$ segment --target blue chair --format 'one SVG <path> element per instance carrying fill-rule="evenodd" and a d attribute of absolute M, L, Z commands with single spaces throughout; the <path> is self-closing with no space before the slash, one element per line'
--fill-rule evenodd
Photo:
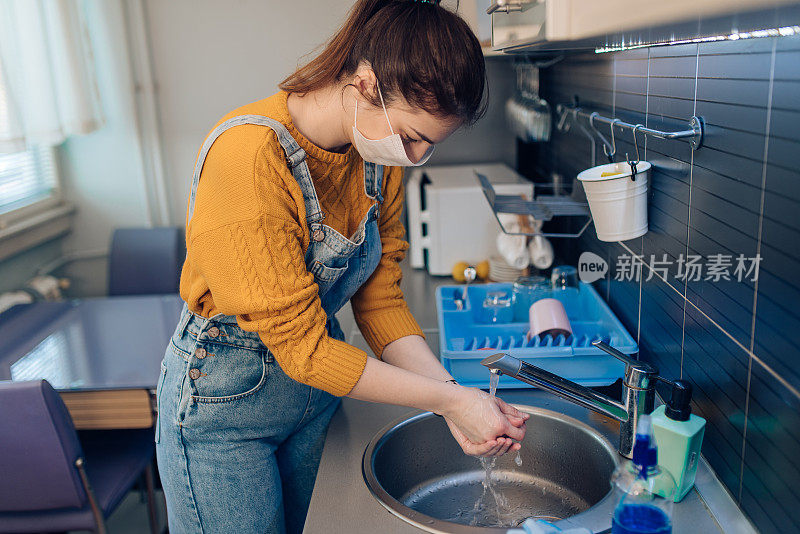
<path fill-rule="evenodd" d="M 159 228 L 118 228 L 113 233 L 109 259 L 109 295 L 178 294 L 180 274 L 185 255 L 185 238 L 183 229 L 176 227 L 163 227 Z"/>
<path fill-rule="evenodd" d="M 94 432 L 83 443 L 79 442 L 71 417 L 59 395 L 46 380 L 23 382 L 0 382 L 0 533 L 47 532 L 61 532 L 69 530 L 89 530 L 105 534 L 105 520 L 119 504 L 135 482 L 144 474 L 148 497 L 150 529 L 153 534 L 157 532 L 151 463 L 154 455 L 154 442 L 152 429 L 132 431 Z"/>

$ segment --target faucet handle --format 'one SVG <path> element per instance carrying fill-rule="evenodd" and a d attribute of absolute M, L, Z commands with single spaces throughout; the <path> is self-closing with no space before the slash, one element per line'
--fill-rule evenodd
<path fill-rule="evenodd" d="M 618 359 L 626 364 L 626 374 L 630 368 L 648 374 L 657 374 L 658 372 L 656 368 L 649 364 L 632 358 L 600 340 L 594 340 L 592 345 L 602 350 Z"/>
<path fill-rule="evenodd" d="M 654 387 L 654 381 L 659 378 L 658 373 L 658 369 L 653 365 L 631 358 L 623 353 L 600 340 L 595 340 L 592 344 L 623 362 L 626 366 L 623 381 L 623 385 L 631 388 L 652 390 Z M 652 401 L 649 406 L 644 413 L 650 413 L 652 410 Z"/>

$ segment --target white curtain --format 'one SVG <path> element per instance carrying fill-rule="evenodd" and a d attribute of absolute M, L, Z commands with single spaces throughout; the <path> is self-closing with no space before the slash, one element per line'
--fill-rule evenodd
<path fill-rule="evenodd" d="M 88 133 L 100 127 L 103 122 L 99 101 L 92 53 L 86 25 L 84 0 L 0 0 L 0 152 L 18 152 L 35 145 L 55 145 L 64 141 L 68 136 Z"/>

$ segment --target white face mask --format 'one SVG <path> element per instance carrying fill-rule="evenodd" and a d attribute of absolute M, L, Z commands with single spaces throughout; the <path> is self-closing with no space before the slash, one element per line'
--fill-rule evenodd
<path fill-rule="evenodd" d="M 394 132 L 389 119 L 379 86 L 378 91 L 386 118 L 392 134 L 382 139 L 374 140 L 366 138 L 357 128 L 358 97 L 356 100 L 355 117 L 353 129 L 353 143 L 356 149 L 364 160 L 381 165 L 392 166 L 420 166 L 427 162 L 435 149 L 432 144 L 419 161 L 415 163 L 408 158 L 400 135 Z"/>

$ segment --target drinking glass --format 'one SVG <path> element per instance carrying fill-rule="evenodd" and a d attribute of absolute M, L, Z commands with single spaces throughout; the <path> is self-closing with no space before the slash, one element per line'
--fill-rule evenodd
<path fill-rule="evenodd" d="M 568 314 L 572 316 L 581 312 L 580 286 L 576 267 L 567 265 L 554 267 L 551 273 L 551 281 L 553 292 L 553 297 L 562 302 Z"/>
<path fill-rule="evenodd" d="M 531 306 L 537 299 L 548 297 L 551 291 L 551 285 L 544 276 L 523 276 L 514 281 L 512 295 L 513 319 L 516 322 L 523 322 L 528 321 L 529 310 Z"/>
<path fill-rule="evenodd" d="M 578 278 L 577 270 L 574 266 L 565 265 L 563 266 L 553 267 L 551 275 L 551 283 L 554 290 L 570 288 L 580 289 Z"/>
<path fill-rule="evenodd" d="M 513 314 L 513 310 L 511 306 L 511 299 L 506 291 L 493 291 L 487 293 L 483 303 L 482 312 L 482 322 L 491 324 L 512 322 Z"/>

